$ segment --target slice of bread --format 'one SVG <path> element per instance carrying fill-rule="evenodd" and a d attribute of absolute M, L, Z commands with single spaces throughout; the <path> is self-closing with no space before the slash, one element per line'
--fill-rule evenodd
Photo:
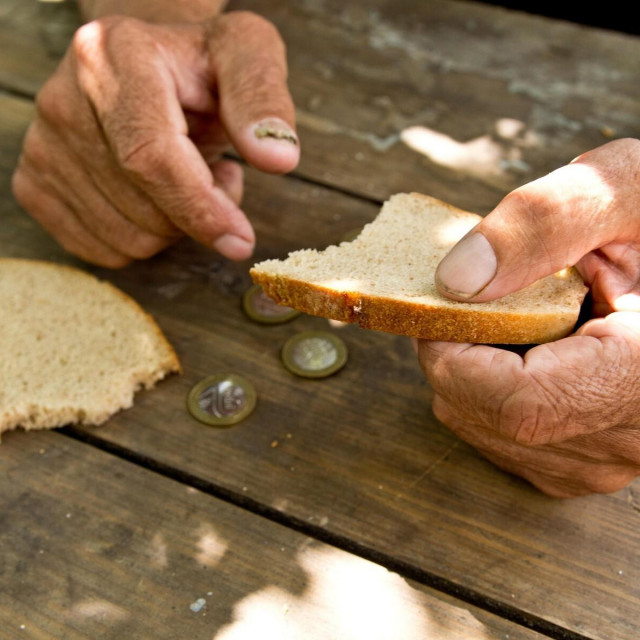
<path fill-rule="evenodd" d="M 0 433 L 19 426 L 25 429 L 49 428 L 74 423 L 99 425 L 117 411 L 132 406 L 135 391 L 142 387 L 150 388 L 168 373 L 180 371 L 180 365 L 175 352 L 153 319 L 129 297 L 113 286 L 77 269 L 57 264 L 32 260 L 0 258 Z"/>
<path fill-rule="evenodd" d="M 310 314 L 358 324 L 365 328 L 432 340 L 481 343 L 528 344 L 548 342 L 566 336 L 574 327 L 587 289 L 578 273 L 572 268 L 540 280 L 523 290 L 488 303 L 469 303 L 450 300 L 437 291 L 434 281 L 435 270 L 440 261 L 459 239 L 480 221 L 481 217 L 427 196 L 413 193 L 393 195 L 384 205 L 376 219 L 365 227 L 356 239 L 322 251 L 304 250 L 292 252 L 286 260 L 269 260 L 256 264 L 250 272 L 253 279 L 277 302 Z"/>

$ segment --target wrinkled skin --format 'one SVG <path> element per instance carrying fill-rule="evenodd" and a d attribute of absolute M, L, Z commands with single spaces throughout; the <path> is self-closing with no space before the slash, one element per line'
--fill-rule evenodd
<path fill-rule="evenodd" d="M 255 243 L 253 228 L 239 206 L 243 188 L 243 173 L 240 164 L 221 158 L 221 153 L 232 146 L 251 165 L 272 173 L 284 173 L 295 167 L 300 156 L 294 129 L 294 107 L 286 85 L 287 66 L 284 46 L 275 28 L 263 18 L 247 12 L 231 12 L 200 23 L 153 24 L 130 17 L 112 16 L 92 21 L 80 28 L 56 72 L 42 88 L 36 99 L 36 115 L 27 132 L 12 185 L 16 199 L 66 250 L 91 263 L 114 268 L 154 255 L 186 234 L 232 259 L 248 258 Z M 285 136 L 255 136 L 256 127 L 265 121 Z"/>
<path fill-rule="evenodd" d="M 239 206 L 242 196 L 242 169 L 237 163 L 221 159 L 222 151 L 232 146 L 247 162 L 264 171 L 281 174 L 295 168 L 299 158 L 292 102 L 287 87 L 284 44 L 271 24 L 251 13 L 234 12 L 196 23 L 152 24 L 125 16 L 100 18 L 80 28 L 59 68 L 38 94 L 36 116 L 26 135 L 12 187 L 19 203 L 70 252 L 92 263 L 114 268 L 154 255 L 185 234 L 235 260 L 250 256 L 255 241 L 252 227 Z M 511 193 L 471 232 L 483 236 L 479 248 L 492 247 L 490 258 L 460 254 L 436 275 L 444 296 L 479 302 L 503 296 L 573 263 L 591 288 L 596 316 L 568 338 L 530 349 L 525 355 L 494 347 L 421 341 L 417 345 L 419 361 L 434 391 L 434 410 L 439 419 L 500 467 L 523 477 L 549 495 L 566 497 L 621 489 L 640 473 L 640 307 L 633 295 L 640 295 L 640 141 L 620 139 L 585 154 L 569 165 Z M 479 264 L 496 273 L 478 287 Z M 268 136 L 255 136 L 266 120 Z"/>
<path fill-rule="evenodd" d="M 509 194 L 470 234 L 481 233 L 493 250 L 493 256 L 475 255 L 467 265 L 462 250 L 437 272 L 436 279 L 442 293 L 458 300 L 485 301 L 505 295 L 574 263 L 592 292 L 594 316 L 569 337 L 529 349 L 524 355 L 491 346 L 420 341 L 416 345 L 420 364 L 434 391 L 433 409 L 437 418 L 499 467 L 523 477 L 550 496 L 571 497 L 592 493 L 611 493 L 624 487 L 640 473 L 640 205 L 640 142 L 632 139 L 617 140 L 582 155 L 568 165 Z M 478 265 L 494 275 L 478 289 L 479 280 L 471 271 Z"/>

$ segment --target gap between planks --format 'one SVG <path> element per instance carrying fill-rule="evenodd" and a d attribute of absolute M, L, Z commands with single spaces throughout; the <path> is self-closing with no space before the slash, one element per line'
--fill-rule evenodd
<path fill-rule="evenodd" d="M 390 571 L 502 618 L 555 640 L 593 640 L 593 638 L 564 628 L 552 622 L 469 588 L 465 587 L 431 572 L 427 571 L 353 540 L 341 534 L 328 531 L 322 527 L 282 512 L 249 497 L 193 475 L 71 426 L 54 430 L 63 435 L 148 470 L 192 488 L 311 538 L 379 565 Z"/>
<path fill-rule="evenodd" d="M 382 199 L 363 193 L 313 177 L 308 176 L 298 170 L 294 170 L 286 174 L 287 177 L 309 185 L 326 189 L 346 196 L 352 198 L 371 203 L 381 207 L 383 203 Z M 0 82 L 0 93 L 18 99 L 34 103 L 36 95 L 31 92 L 20 90 Z M 225 158 L 233 160 L 246 167 L 249 166 L 246 161 L 235 153 L 226 152 L 221 155 Z"/>

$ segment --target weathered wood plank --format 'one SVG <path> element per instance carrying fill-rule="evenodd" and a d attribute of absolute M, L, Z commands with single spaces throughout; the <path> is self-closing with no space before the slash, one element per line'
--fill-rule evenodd
<path fill-rule="evenodd" d="M 640 40 L 635 37 L 532 16 L 472 2 L 441 0 L 378 0 L 362 3 L 321 0 L 275 3 L 268 0 L 232 0 L 231 8 L 248 8 L 269 17 L 279 27 L 288 45 L 291 89 L 296 102 L 303 152 L 300 174 L 380 200 L 397 191 L 423 191 L 479 213 L 487 213 L 506 192 L 565 163 L 582 152 L 606 142 L 610 136 L 638 136 L 640 116 L 640 85 L 637 81 Z M 51 72 L 56 55 L 63 51 L 76 21 L 72 3 L 62 3 L 58 9 L 33 1 L 3 0 L 5 10 L 0 16 L 0 84 L 33 93 Z"/>
<path fill-rule="evenodd" d="M 33 95 L 56 68 L 67 47 L 73 33 L 79 24 L 76 3 L 68 0 L 57 2 L 42 2 L 35 0 L 0 0 L 0 88 Z"/>
<path fill-rule="evenodd" d="M 333 0 L 309 0 L 298 3 L 271 3 L 266 0 L 237 0 L 232 6 L 249 7 L 268 16 L 279 26 L 289 47 L 292 90 L 296 99 L 302 134 L 304 172 L 331 183 L 383 198 L 394 191 L 421 190 L 473 210 L 488 211 L 505 192 L 572 159 L 577 155 L 608 140 L 602 132 L 612 130 L 615 135 L 638 135 L 640 115 L 640 91 L 637 81 L 640 41 L 636 38 L 603 32 L 472 3 L 381 0 L 364 5 Z M 406 146 L 412 129 L 418 153 Z"/>
<path fill-rule="evenodd" d="M 297 379 L 281 367 L 278 350 L 287 337 L 304 328 L 330 327 L 325 320 L 303 316 L 289 324 L 271 327 L 254 324 L 243 315 L 239 302 L 248 283 L 247 264 L 230 264 L 187 240 L 156 258 L 113 273 L 94 270 L 134 296 L 158 320 L 182 358 L 185 374 L 166 381 L 100 429 L 85 430 L 90 434 L 197 477 L 323 531 L 435 576 L 592 638 L 630 640 L 640 635 L 640 534 L 638 530 L 637 483 L 617 494 L 562 502 L 546 498 L 522 482 L 496 470 L 461 443 L 434 419 L 429 409 L 430 391 L 419 371 L 408 340 L 345 326 L 338 330 L 351 350 L 348 366 L 333 378 L 317 381 Z M 246 208 L 258 229 L 258 258 L 281 254 L 312 239 L 319 246 L 333 241 L 375 214 L 374 205 L 289 178 L 272 178 L 249 172 Z M 199 425 L 185 410 L 185 397 L 193 384 L 217 370 L 232 370 L 250 377 L 259 392 L 258 406 L 250 418 L 231 429 L 220 431 Z M 1 199 L 0 254 L 69 260 L 7 197 Z M 0 138 L 8 149 L 16 148 L 21 129 L 0 124 Z M 31 106 L 0 96 L 0 110 L 12 102 L 11 113 L 23 113 L 25 127 Z M 14 436 L 28 443 L 31 433 Z"/>
<path fill-rule="evenodd" d="M 0 634 L 4 640 L 25 639 L 138 638 L 199 640 L 243 638 L 373 639 L 397 637 L 406 640 L 503 637 L 533 640 L 542 636 L 416 584 L 367 561 L 297 533 L 207 495 L 55 433 L 42 432 L 25 439 L 10 433 L 4 440 L 0 454 L 0 540 Z"/>

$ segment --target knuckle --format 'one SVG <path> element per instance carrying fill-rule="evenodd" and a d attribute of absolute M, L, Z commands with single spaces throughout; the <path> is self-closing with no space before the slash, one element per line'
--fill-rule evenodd
<path fill-rule="evenodd" d="M 12 192 L 17 202 L 25 209 L 32 209 L 36 202 L 38 191 L 28 176 L 19 165 L 12 175 L 11 180 L 11 186 Z"/>
<path fill-rule="evenodd" d="M 62 91 L 60 85 L 53 76 L 40 90 L 36 95 L 35 104 L 37 114 L 45 120 L 59 126 L 63 126 L 72 121 L 73 117 L 67 106 L 67 95 Z"/>
<path fill-rule="evenodd" d="M 227 27 L 231 35 L 240 39 L 244 39 L 248 36 L 259 38 L 267 39 L 273 44 L 277 44 L 284 47 L 284 43 L 277 29 L 274 24 L 264 17 L 256 13 L 249 11 L 237 11 L 227 14 Z"/>
<path fill-rule="evenodd" d="M 110 22 L 108 19 L 99 19 L 81 26 L 76 30 L 71 41 L 70 49 L 76 62 L 81 65 L 86 65 L 93 66 L 97 54 L 108 30 L 108 26 Z"/>
<path fill-rule="evenodd" d="M 115 148 L 116 160 L 124 171 L 132 178 L 137 181 L 145 181 L 152 180 L 154 176 L 160 172 L 165 159 L 160 137 L 152 138 L 142 137 L 138 131 L 130 131 L 125 128 L 117 133 L 114 137 L 116 141 Z"/>
<path fill-rule="evenodd" d="M 590 493 L 607 494 L 614 493 L 626 487 L 639 474 L 629 470 L 621 470 L 616 472 L 604 472 L 596 475 L 590 474 L 584 478 L 583 483 L 585 490 Z"/>
<path fill-rule="evenodd" d="M 124 37 L 133 35 L 132 30 L 136 29 L 138 21 L 132 18 L 124 16 L 107 16 L 95 20 L 79 27 L 74 34 L 71 43 L 71 49 L 75 58 L 79 63 L 91 66 L 95 63 L 97 55 L 101 55 L 109 43 L 120 34 Z"/>
<path fill-rule="evenodd" d="M 48 166 L 51 162 L 51 153 L 42 130 L 41 122 L 36 120 L 28 128 L 24 139 L 22 153 L 19 166 L 27 165 L 33 168 L 40 168 Z"/>
<path fill-rule="evenodd" d="M 435 394 L 432 401 L 432 411 L 437 420 L 446 425 L 450 425 L 453 420 L 453 413 L 448 403 L 439 394 Z"/>
<path fill-rule="evenodd" d="M 30 171 L 26 171 L 21 160 L 12 175 L 10 184 L 13 195 L 17 203 L 36 220 L 47 216 L 48 210 L 46 206 L 47 196 L 41 185 L 32 176 Z"/>
<path fill-rule="evenodd" d="M 640 154 L 640 140 L 633 138 L 621 138 L 607 143 L 601 147 L 584 153 L 578 158 L 581 160 L 585 158 L 588 159 L 593 155 L 597 155 L 603 150 L 617 154 L 622 154 L 626 156 L 639 158 Z"/>

